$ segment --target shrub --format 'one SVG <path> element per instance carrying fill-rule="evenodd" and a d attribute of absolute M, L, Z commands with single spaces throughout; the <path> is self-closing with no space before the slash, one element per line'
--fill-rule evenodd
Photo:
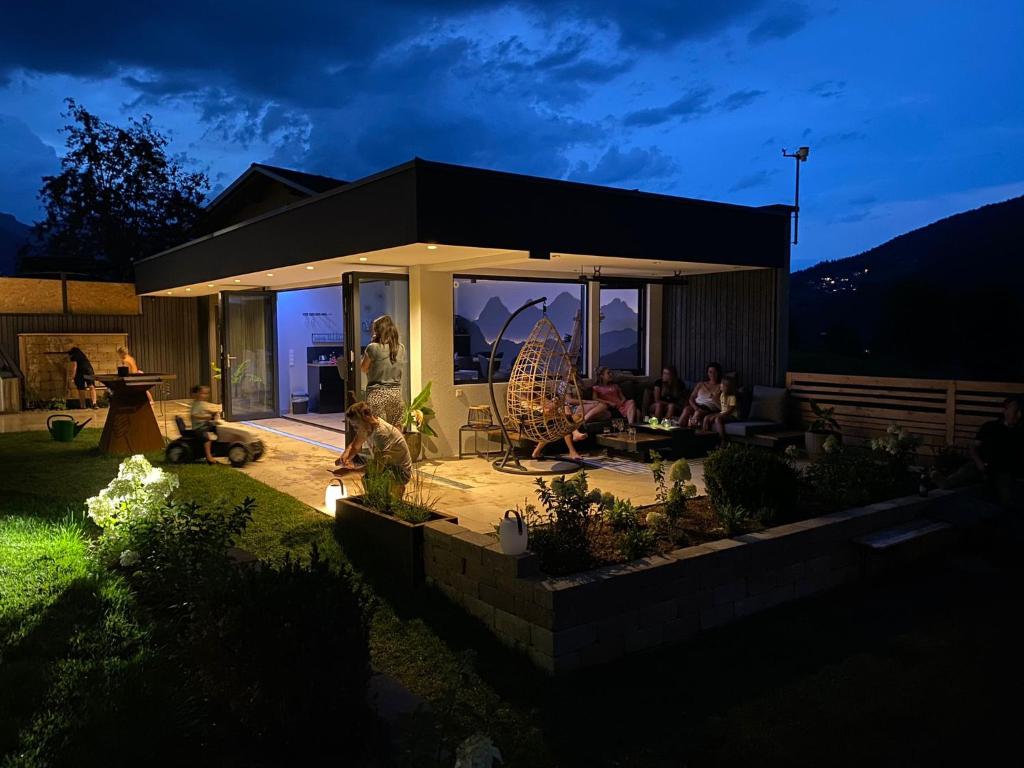
<path fill-rule="evenodd" d="M 573 572 L 589 567 L 593 561 L 590 551 L 591 538 L 601 526 L 603 513 L 611 497 L 589 487 L 586 472 L 581 472 L 568 480 L 564 476 L 553 479 L 550 485 L 542 478 L 536 479 L 537 493 L 543 509 L 527 506 L 527 522 L 530 527 L 531 547 L 540 556 L 542 565 L 546 571 L 553 574 Z"/>
<path fill-rule="evenodd" d="M 918 437 L 905 432 L 899 424 L 891 424 L 883 437 L 870 440 L 871 449 L 892 464 L 894 468 L 905 469 L 914 457 L 921 441 Z"/>
<path fill-rule="evenodd" d="M 618 548 L 623 557 L 630 561 L 647 556 L 653 549 L 656 537 L 655 531 L 651 528 L 637 525 L 631 527 L 622 533 L 618 540 Z"/>
<path fill-rule="evenodd" d="M 669 519 L 673 521 L 677 520 L 685 514 L 687 499 L 695 497 L 697 493 L 696 486 L 691 483 L 692 475 L 690 468 L 686 459 L 680 459 L 667 466 L 658 453 L 652 452 L 651 470 L 656 484 L 656 500 L 662 506 Z"/>
<path fill-rule="evenodd" d="M 709 499 L 716 511 L 726 507 L 739 507 L 749 510 L 755 510 L 766 518 L 783 518 L 794 511 L 798 487 L 798 475 L 790 460 L 783 455 L 755 447 L 731 443 L 709 455 L 704 464 L 704 479 Z"/>
<path fill-rule="evenodd" d="M 611 502 L 606 504 L 605 509 L 605 518 L 614 531 L 623 531 L 631 527 L 636 526 L 639 522 L 639 513 L 629 500 L 623 499 L 615 499 L 613 496 Z"/>
<path fill-rule="evenodd" d="M 747 509 L 740 505 L 728 504 L 724 504 L 715 508 L 717 519 L 727 535 L 732 535 L 746 528 L 750 523 L 752 519 Z"/>
<path fill-rule="evenodd" d="M 101 558 L 107 563 L 118 561 L 124 551 L 132 549 L 132 542 L 137 528 L 146 526 L 166 507 L 168 500 L 178 486 L 178 476 L 153 467 L 143 455 L 136 455 L 121 461 L 117 476 L 97 495 L 86 500 L 88 517 L 103 530 L 96 545 Z"/>
<path fill-rule="evenodd" d="M 865 452 L 852 449 L 844 449 L 826 454 L 809 465 L 804 472 L 804 478 L 822 504 L 829 509 L 839 509 L 860 506 L 895 496 L 902 491 L 901 484 L 906 478 L 906 468 L 897 460 L 880 456 L 877 451 Z"/>
<path fill-rule="evenodd" d="M 363 488 L 362 501 L 371 509 L 384 514 L 391 514 L 394 500 L 392 489 L 396 481 L 395 473 L 388 465 L 380 461 L 371 459 L 366 466 L 363 478 Z"/>

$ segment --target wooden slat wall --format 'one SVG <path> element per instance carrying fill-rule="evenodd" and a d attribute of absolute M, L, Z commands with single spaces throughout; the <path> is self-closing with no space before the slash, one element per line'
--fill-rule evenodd
<path fill-rule="evenodd" d="M 189 298 L 161 298 L 143 297 L 141 315 L 0 314 L 0 345 L 14 358 L 18 353 L 18 333 L 111 332 L 127 333 L 130 347 L 142 370 L 175 374 L 178 378 L 169 384 L 169 398 L 184 398 L 193 384 L 202 380 L 209 381 L 209 372 L 200 370 L 199 336 L 197 300 Z"/>
<path fill-rule="evenodd" d="M 879 437 L 892 423 L 900 424 L 905 430 L 921 437 L 924 443 L 933 447 L 945 445 L 967 446 L 974 437 L 980 425 L 999 416 L 1005 397 L 1024 394 L 1024 384 L 1018 383 L 929 379 L 889 378 L 788 372 L 787 384 L 804 427 L 813 420 L 810 401 L 835 408 L 835 414 L 844 435 L 858 440 Z"/>
<path fill-rule="evenodd" d="M 666 285 L 663 290 L 663 327 L 662 364 L 676 364 L 683 379 L 698 380 L 704 377 L 706 362 L 719 361 L 726 371 L 737 371 L 742 386 L 758 384 L 781 385 L 785 372 L 786 361 L 782 360 L 785 328 L 782 315 L 789 309 L 781 306 L 779 279 L 789 279 L 773 269 L 755 269 L 708 275 L 689 276 L 686 286 Z"/>

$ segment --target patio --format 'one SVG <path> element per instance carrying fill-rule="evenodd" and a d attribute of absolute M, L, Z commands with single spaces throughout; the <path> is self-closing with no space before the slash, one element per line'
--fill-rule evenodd
<path fill-rule="evenodd" d="M 247 464 L 240 471 L 326 514 L 334 514 L 323 506 L 325 487 L 330 478 L 328 471 L 344 447 L 344 435 L 287 419 L 273 419 L 245 425 L 258 433 L 268 449 L 261 461 Z M 462 526 L 483 533 L 490 532 L 506 510 L 527 501 L 536 502 L 534 478 L 510 476 L 493 470 L 486 459 L 474 457 L 462 459 L 426 459 L 416 463 L 416 471 L 432 482 L 432 493 L 438 497 L 438 507 L 458 517 Z M 653 503 L 655 491 L 649 468 L 637 462 L 607 462 L 606 458 L 596 455 L 589 457 L 596 462 L 606 462 L 615 468 L 586 466 L 591 486 L 640 504 Z M 26 411 L 14 414 L 0 414 L 0 433 L 45 429 L 49 411 Z M 185 401 L 166 401 L 156 403 L 157 419 L 162 431 L 171 439 L 178 436 L 173 417 L 180 415 L 187 418 L 189 404 Z M 102 428 L 108 410 L 102 409 L 83 416 L 74 411 L 65 412 L 79 418 L 94 418 L 89 427 Z M 700 493 L 704 492 L 701 460 L 691 461 L 695 483 Z M 575 470 L 574 465 L 563 463 L 567 474 Z M 357 484 L 349 492 L 356 494 L 361 491 Z"/>

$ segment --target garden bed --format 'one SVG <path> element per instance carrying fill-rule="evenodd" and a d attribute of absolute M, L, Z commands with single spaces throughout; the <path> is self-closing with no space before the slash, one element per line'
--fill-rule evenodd
<path fill-rule="evenodd" d="M 610 564 L 572 575 L 550 576 L 540 573 L 540 558 L 533 552 L 511 557 L 502 554 L 495 538 L 445 522 L 425 524 L 424 563 L 427 580 L 480 620 L 502 641 L 524 651 L 537 666 L 555 675 L 612 660 L 623 655 L 682 640 L 783 603 L 863 579 L 861 553 L 853 539 L 936 512 L 955 493 L 935 491 L 929 497 L 907 496 L 644 557 L 628 563 Z"/>

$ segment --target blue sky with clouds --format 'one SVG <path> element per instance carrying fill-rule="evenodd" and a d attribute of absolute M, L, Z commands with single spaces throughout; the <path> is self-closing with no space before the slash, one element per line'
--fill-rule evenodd
<path fill-rule="evenodd" d="M 809 144 L 812 156 L 803 169 L 801 242 L 794 251 L 794 268 L 851 254 L 953 212 L 1024 193 L 1024 5 L 1018 0 L 979 2 L 790 2 L 663 0 L 525 0 L 513 3 L 482 0 L 391 0 L 283 5 L 263 0 L 211 4 L 197 0 L 149 5 L 117 0 L 96 6 L 72 1 L 6 7 L 0 41 L 0 209 L 28 222 L 38 214 L 34 198 L 40 176 L 58 167 L 62 99 L 68 95 L 112 122 L 146 112 L 173 138 L 172 149 L 208 172 L 216 189 L 258 160 L 351 179 L 417 157 L 747 204 L 791 202 L 794 170 L 779 149 Z"/>

